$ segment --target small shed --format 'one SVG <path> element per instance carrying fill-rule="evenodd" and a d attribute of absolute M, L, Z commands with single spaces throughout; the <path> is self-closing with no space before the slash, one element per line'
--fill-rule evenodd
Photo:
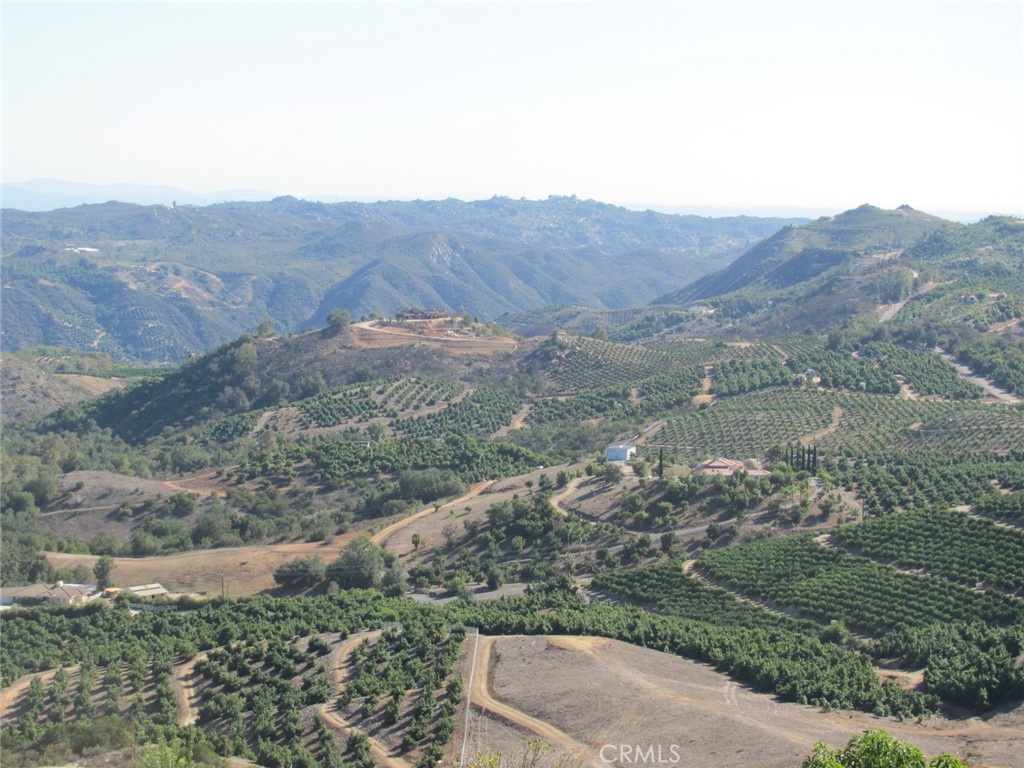
<path fill-rule="evenodd" d="M 624 444 L 613 444 L 606 447 L 605 455 L 607 460 L 612 461 L 623 462 L 628 461 L 630 457 L 636 453 L 637 449 L 636 445 Z"/>
<path fill-rule="evenodd" d="M 169 591 L 162 585 L 158 583 L 127 587 L 124 591 L 128 592 L 131 597 L 138 598 L 146 598 L 161 597 L 169 595 Z"/>

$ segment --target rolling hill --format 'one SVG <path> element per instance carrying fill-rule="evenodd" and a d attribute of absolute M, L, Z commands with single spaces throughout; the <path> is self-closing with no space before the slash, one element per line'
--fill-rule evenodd
<path fill-rule="evenodd" d="M 909 318 L 916 329 L 937 325 L 949 330 L 951 324 L 968 332 L 983 331 L 1000 319 L 1010 320 L 1024 295 L 1024 226 L 1020 220 L 997 216 L 966 226 L 936 218 L 905 206 L 891 212 L 866 205 L 833 217 L 824 218 L 803 226 L 788 227 L 754 246 L 728 267 L 654 300 L 651 309 L 698 303 L 711 310 L 721 325 L 762 333 L 841 330 L 855 319 L 875 315 L 877 320 L 899 328 Z M 977 307 L 965 309 L 963 296 L 974 295 Z"/>
<path fill-rule="evenodd" d="M 692 284 L 659 299 L 658 303 L 681 303 L 725 295 L 744 289 L 778 290 L 787 288 L 812 279 L 854 257 L 884 258 L 919 241 L 937 231 L 960 228 L 957 224 L 919 212 L 907 206 L 889 212 L 868 204 L 832 217 L 825 217 L 804 226 L 786 228 L 754 246 L 728 267 L 698 280 Z"/>

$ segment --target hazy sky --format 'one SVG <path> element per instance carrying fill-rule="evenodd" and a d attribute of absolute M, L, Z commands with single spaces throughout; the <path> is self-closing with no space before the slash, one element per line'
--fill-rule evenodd
<path fill-rule="evenodd" d="M 95 183 L 166 184 L 204 192 L 246 187 L 299 196 L 334 194 L 353 199 L 540 197 L 571 194 L 625 205 L 850 208 L 865 202 L 892 208 L 905 202 L 925 211 L 1024 212 L 1024 1 L 1009 2 L 500 3 L 14 2 L 2 1 L 3 181 L 16 183 L 40 176 Z"/>

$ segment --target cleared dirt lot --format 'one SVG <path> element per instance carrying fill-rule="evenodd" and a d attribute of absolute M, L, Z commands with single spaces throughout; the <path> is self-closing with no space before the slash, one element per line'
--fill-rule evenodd
<path fill-rule="evenodd" d="M 378 349 L 396 347 L 402 347 L 418 344 L 438 347 L 455 354 L 467 354 L 486 355 L 516 350 L 517 342 L 510 337 L 432 336 L 376 326 L 372 321 L 353 324 L 351 331 L 354 346 L 358 348 Z"/>
<path fill-rule="evenodd" d="M 608 639 L 588 637 L 480 637 L 480 647 L 488 646 L 489 663 L 478 650 L 476 675 L 487 674 L 487 690 L 494 699 L 531 718 L 520 721 L 508 713 L 485 712 L 474 700 L 469 719 L 467 753 L 490 750 L 521 754 L 523 736 L 538 735 L 532 720 L 542 721 L 570 740 L 555 747 L 567 752 L 572 744 L 580 744 L 579 765 L 655 766 L 658 760 L 636 760 L 636 749 L 660 748 L 663 761 L 673 757 L 673 746 L 680 757 L 671 764 L 724 768 L 744 765 L 765 768 L 798 766 L 820 739 L 839 747 L 861 730 L 883 728 L 895 736 L 916 743 L 928 754 L 951 752 L 978 766 L 1018 768 L 1024 763 L 1024 714 L 1021 707 L 989 717 L 952 721 L 938 717 L 920 724 L 848 712 L 827 713 L 810 707 L 776 701 L 773 696 L 751 692 L 708 666 Z M 619 746 L 634 750 L 624 759 Z M 469 666 L 462 673 L 468 680 Z"/>
<path fill-rule="evenodd" d="M 121 388 L 129 384 L 132 380 L 121 378 L 108 378 L 77 374 L 56 374 L 57 378 L 76 386 L 92 396 L 100 395 L 113 390 Z"/>
<path fill-rule="evenodd" d="M 158 582 L 174 592 L 195 591 L 219 595 L 223 589 L 231 597 L 247 596 L 275 589 L 273 573 L 282 564 L 299 557 L 318 556 L 328 563 L 337 558 L 342 548 L 362 533 L 374 530 L 363 524 L 348 533 L 334 536 L 329 542 L 301 542 L 189 551 L 170 555 L 138 558 L 116 558 L 112 578 L 115 585 L 126 586 Z M 443 511 L 438 514 L 432 505 L 411 516 L 392 523 L 373 535 L 374 540 L 393 549 L 392 541 L 400 542 L 401 551 L 407 553 L 413 550 L 411 542 L 412 530 L 420 526 L 437 529 L 436 539 L 444 539 L 440 531 L 451 513 L 476 500 L 479 495 L 491 487 L 491 482 L 483 482 L 474 486 L 464 495 L 440 507 Z M 91 568 L 98 558 L 92 555 L 46 552 L 46 557 L 58 568 L 72 568 L 82 563 Z M 187 490 L 196 490 L 198 482 L 188 484 Z M 429 523 L 423 518 L 433 518 Z"/>
<path fill-rule="evenodd" d="M 359 534 L 354 532 L 337 536 L 328 544 L 304 542 L 236 548 L 198 550 L 163 556 L 140 558 L 116 558 L 112 576 L 115 586 L 126 586 L 159 582 L 172 591 L 197 591 L 220 595 L 222 586 L 230 597 L 248 596 L 276 588 L 272 573 L 282 564 L 298 557 L 317 555 L 329 562 L 337 557 L 342 547 Z M 82 563 L 91 568 L 98 558 L 94 556 L 50 552 L 45 555 L 57 568 L 74 567 Z"/>

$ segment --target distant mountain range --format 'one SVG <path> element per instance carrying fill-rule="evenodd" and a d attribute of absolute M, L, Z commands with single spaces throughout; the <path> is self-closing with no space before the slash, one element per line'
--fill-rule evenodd
<path fill-rule="evenodd" d="M 389 314 L 401 306 L 423 306 L 465 311 L 483 319 L 553 304 L 577 304 L 608 308 L 642 305 L 726 265 L 753 244 L 800 219 L 684 216 L 635 211 L 569 196 L 536 201 L 506 199 L 322 204 L 283 196 L 267 202 L 238 202 L 201 207 L 171 203 L 147 206 L 114 202 L 43 212 L 4 210 L 3 247 L 4 263 L 2 349 L 12 350 L 42 343 L 94 350 L 145 361 L 180 361 L 251 329 L 265 317 L 273 318 L 283 332 L 322 324 L 332 308 L 348 309 L 356 317 L 374 312 Z"/>
<path fill-rule="evenodd" d="M 145 205 L 176 204 L 205 205 L 239 200 L 254 201 L 269 200 L 276 196 L 272 193 L 255 190 L 225 190 L 208 193 L 201 193 L 168 186 L 133 184 L 91 184 L 51 179 L 35 179 L 24 182 L 0 184 L 0 200 L 3 208 L 25 211 L 49 211 L 86 204 L 97 204 L 112 201 L 122 201 Z"/>

